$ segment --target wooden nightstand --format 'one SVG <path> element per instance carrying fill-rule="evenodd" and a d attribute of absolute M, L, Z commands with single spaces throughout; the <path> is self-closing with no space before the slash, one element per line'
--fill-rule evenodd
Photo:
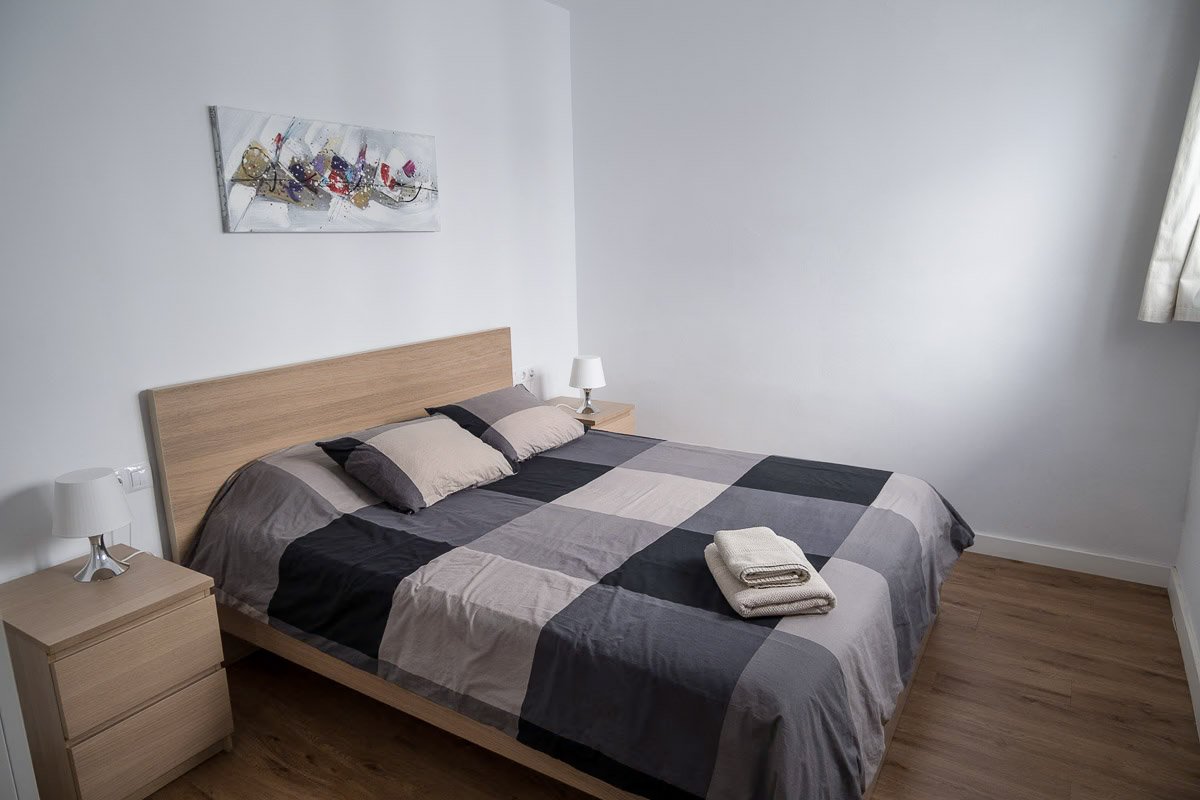
<path fill-rule="evenodd" d="M 126 800 L 142 798 L 220 750 L 231 748 L 232 720 L 211 578 L 147 554 L 138 554 L 126 574 L 101 582 L 79 583 L 72 578 L 85 559 L 79 559 L 0 585 L 0 605 L 40 795 L 47 800 Z M 119 544 L 109 551 L 123 560 L 136 551 Z"/>
<path fill-rule="evenodd" d="M 581 414 L 570 412 L 588 428 L 631 434 L 635 433 L 636 422 L 635 417 L 635 406 L 631 404 L 597 400 L 593 400 L 591 404 L 597 408 L 597 414 Z M 546 401 L 550 405 L 565 404 L 575 409 L 582 404 L 581 398 L 561 396 Z"/>

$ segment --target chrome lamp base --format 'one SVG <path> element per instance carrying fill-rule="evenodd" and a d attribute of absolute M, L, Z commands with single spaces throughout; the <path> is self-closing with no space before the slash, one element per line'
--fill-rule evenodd
<path fill-rule="evenodd" d="M 91 552 L 89 560 L 74 577 L 76 581 L 85 582 L 108 579 L 122 574 L 128 569 L 127 565 L 117 560 L 108 553 L 104 542 L 103 535 L 90 536 Z"/>
<path fill-rule="evenodd" d="M 576 409 L 576 413 L 583 414 L 593 414 L 598 413 L 598 409 L 593 406 L 591 402 L 590 395 L 591 389 L 584 388 L 584 399 L 582 405 Z"/>

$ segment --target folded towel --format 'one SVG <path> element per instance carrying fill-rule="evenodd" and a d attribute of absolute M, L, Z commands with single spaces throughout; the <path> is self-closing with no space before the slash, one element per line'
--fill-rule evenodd
<path fill-rule="evenodd" d="M 738 580 L 721 558 L 716 544 L 709 544 L 704 551 L 705 560 L 724 597 L 733 609 L 743 617 L 783 616 L 801 614 L 825 614 L 836 605 L 836 598 L 828 585 L 815 569 L 809 568 L 810 578 L 807 582 L 794 586 L 748 587 Z M 792 544 L 799 558 L 803 558 L 800 548 Z"/>
<path fill-rule="evenodd" d="M 813 572 L 803 553 L 797 559 L 796 552 L 800 549 L 792 542 L 777 535 L 768 527 L 753 527 L 739 530 L 718 531 L 713 540 L 722 559 L 736 578 L 749 586 L 789 586 L 798 585 L 808 580 Z"/>

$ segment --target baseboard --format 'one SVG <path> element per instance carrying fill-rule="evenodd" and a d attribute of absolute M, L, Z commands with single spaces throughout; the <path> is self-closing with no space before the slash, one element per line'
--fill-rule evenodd
<path fill-rule="evenodd" d="M 1070 548 L 1042 544 L 998 535 L 977 533 L 972 551 L 988 555 L 1161 587 L 1168 586 L 1172 571 L 1169 565 L 1143 561 Z"/>
<path fill-rule="evenodd" d="M 1200 734 L 1200 643 L 1191 613 L 1191 605 L 1186 595 L 1177 568 L 1172 568 L 1168 591 L 1170 598 L 1173 617 L 1182 652 L 1197 729 Z"/>

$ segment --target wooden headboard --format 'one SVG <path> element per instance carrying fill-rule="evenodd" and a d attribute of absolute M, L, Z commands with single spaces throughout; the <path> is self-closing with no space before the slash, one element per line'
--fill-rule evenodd
<path fill-rule="evenodd" d="M 481 393 L 513 385 L 510 328 L 492 330 L 149 390 L 148 408 L 157 459 L 157 475 L 174 561 L 180 561 L 190 550 L 208 506 L 227 478 L 245 463 L 289 445 L 424 415 L 424 407 L 462 400 Z"/>

